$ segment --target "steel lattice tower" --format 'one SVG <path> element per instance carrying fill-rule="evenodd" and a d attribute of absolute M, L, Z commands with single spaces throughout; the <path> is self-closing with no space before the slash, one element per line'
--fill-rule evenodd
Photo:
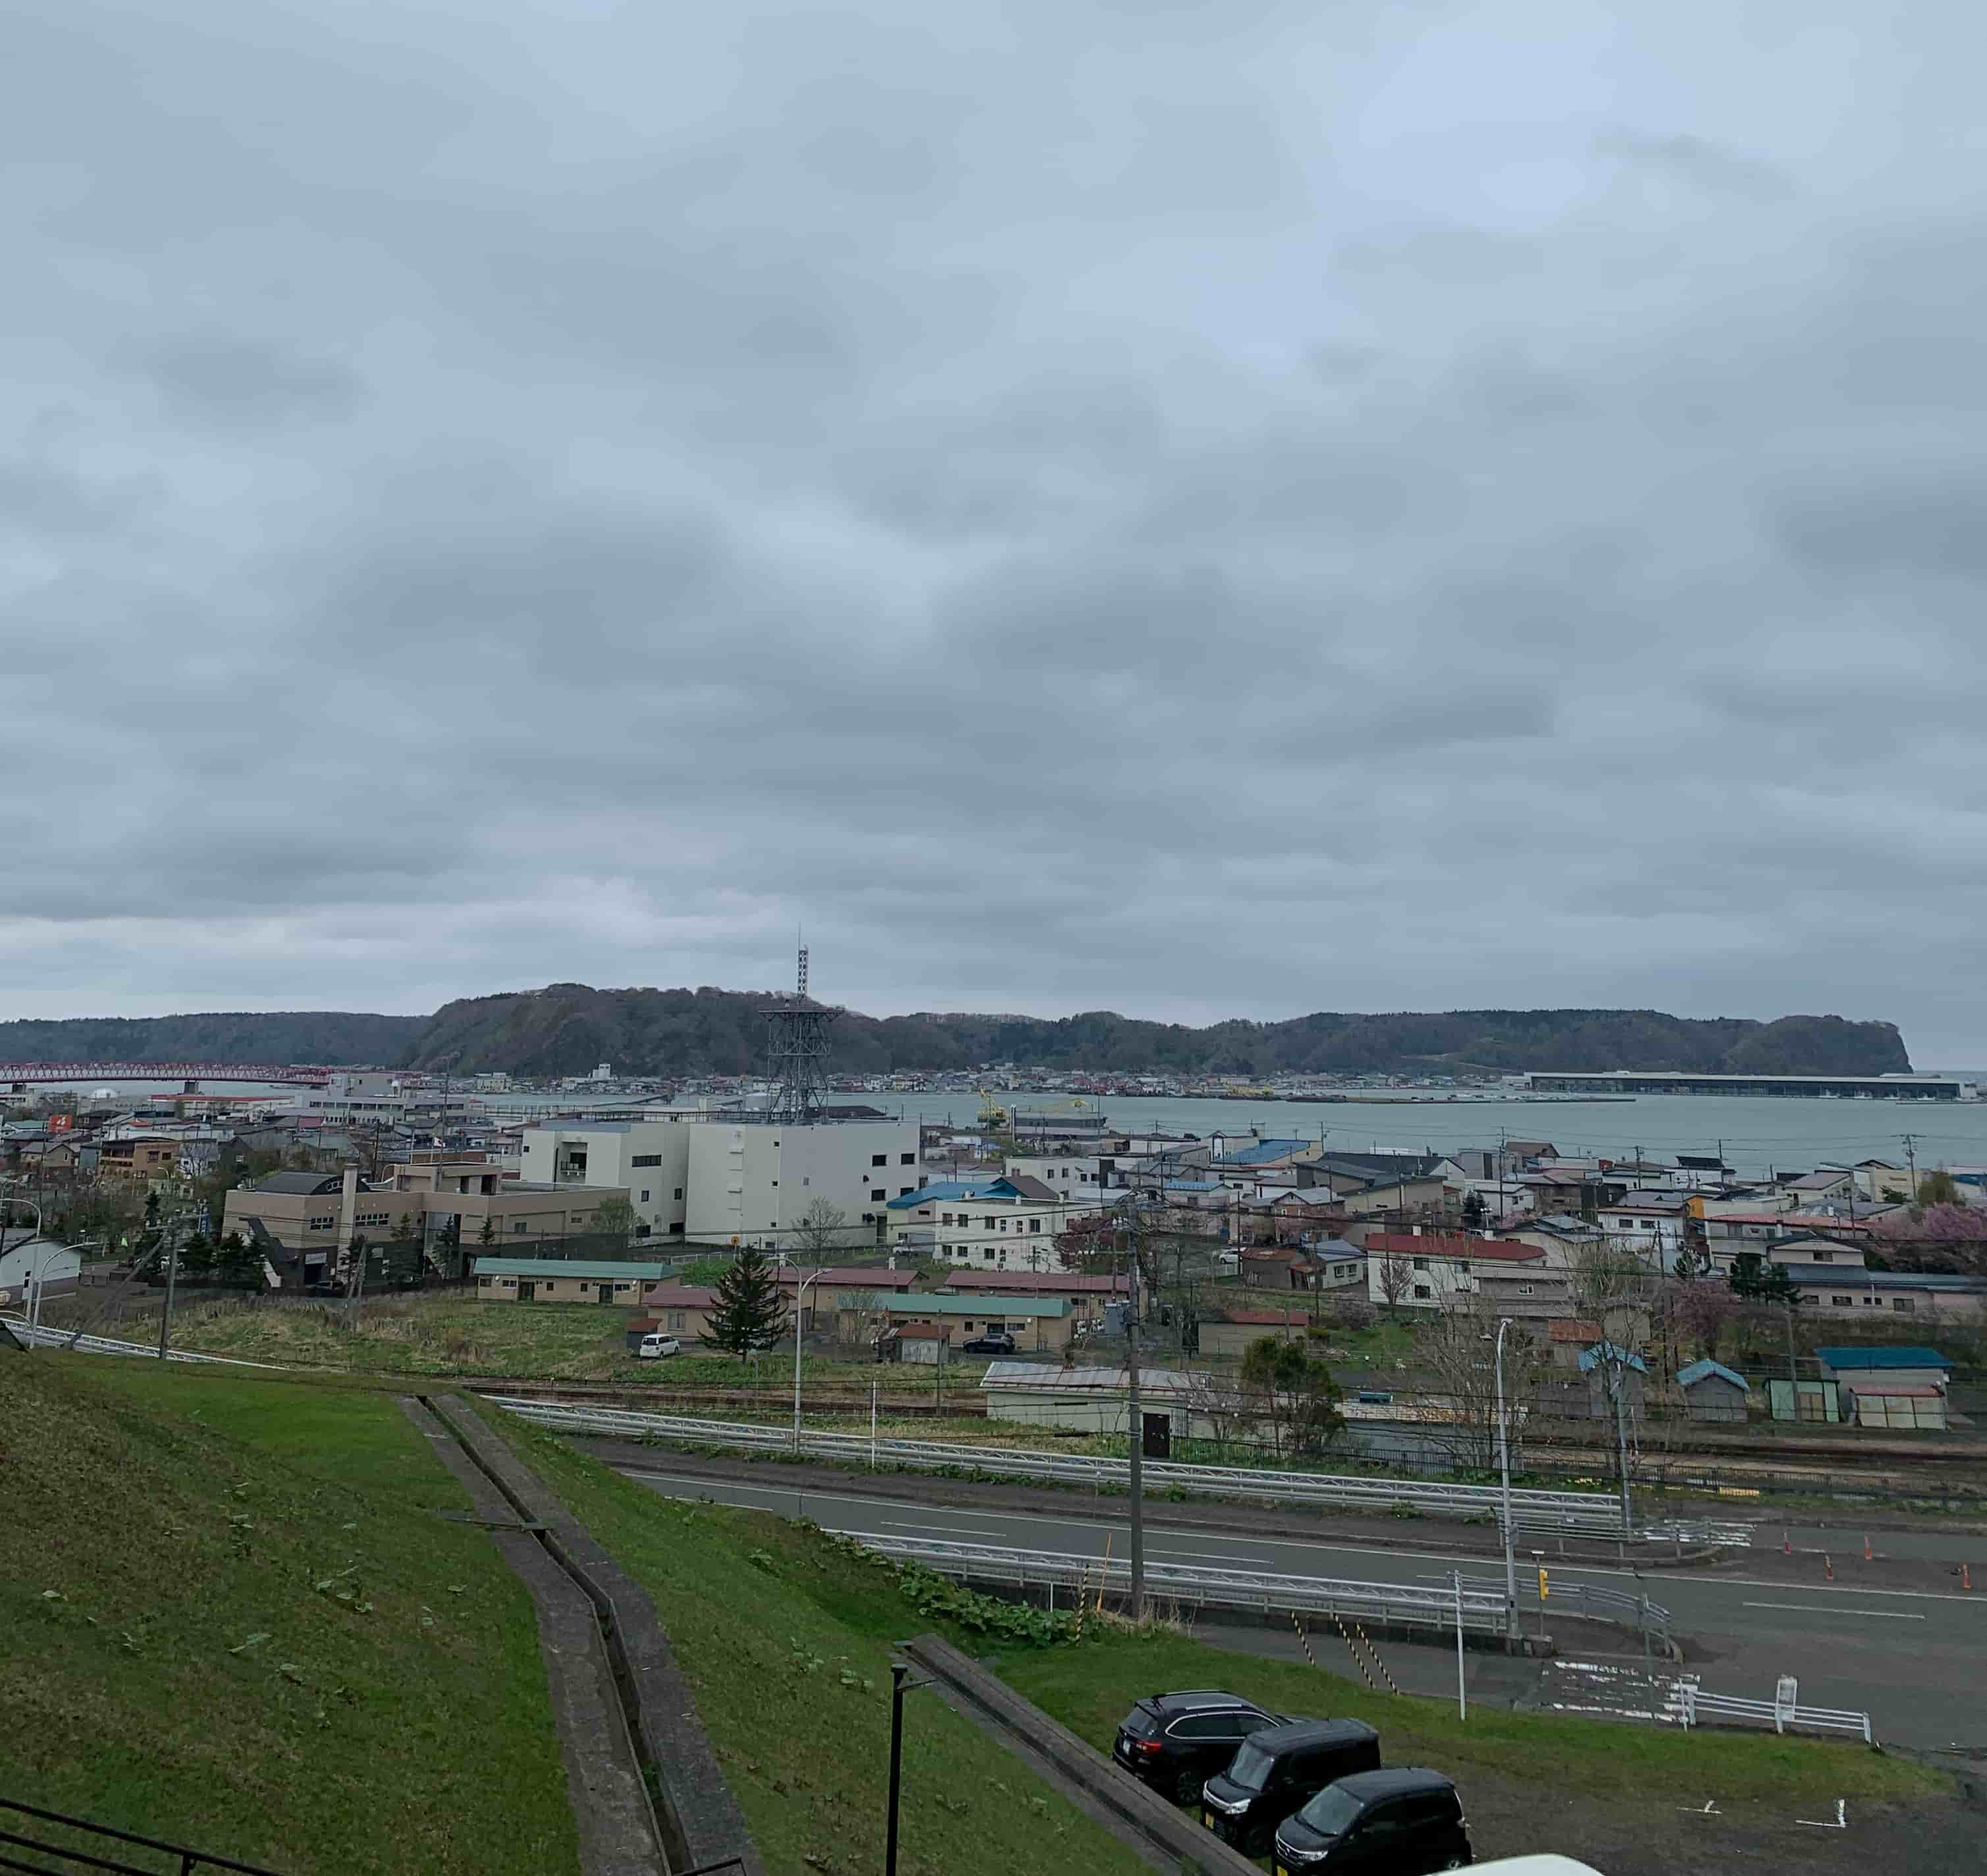
<path fill-rule="evenodd" d="M 808 994 L 808 952 L 804 945 L 798 951 L 797 988 L 794 995 L 778 1000 L 761 1012 L 767 1022 L 769 1068 L 778 1083 L 774 1101 L 766 1112 L 767 1119 L 779 1123 L 801 1124 L 820 1119 L 826 1072 L 828 1027 L 842 1011 L 811 1003 Z"/>

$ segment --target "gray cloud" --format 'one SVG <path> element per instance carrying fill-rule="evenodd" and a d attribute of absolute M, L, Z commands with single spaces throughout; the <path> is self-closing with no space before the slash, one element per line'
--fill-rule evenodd
<path fill-rule="evenodd" d="M 865 1007 L 1119 1008 L 1189 1017 L 1316 1008 L 1602 1003 L 1895 1016 L 1927 1060 L 1987 1059 L 1987 1031 L 1962 1000 L 1986 904 L 1977 615 L 1987 222 L 1957 182 L 1981 24 L 1957 4 L 1771 56 L 1708 0 L 1616 22 L 1577 60 L 1546 9 L 1344 8 L 1012 5 L 806 15 L 752 1 L 707 19 L 555 0 L 509 11 L 383 2 L 324 15 L 232 0 L 32 0 L 0 86 L 0 213 L 14 265 L 0 315 L 0 651 L 19 806 L 0 923 L 0 992 L 19 1014 L 313 1004 L 400 1009 L 535 981 L 766 983 L 805 923 L 828 993 Z"/>

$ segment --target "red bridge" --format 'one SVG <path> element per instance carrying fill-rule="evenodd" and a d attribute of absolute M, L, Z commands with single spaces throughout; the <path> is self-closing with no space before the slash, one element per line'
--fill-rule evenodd
<path fill-rule="evenodd" d="M 188 1092 L 207 1082 L 247 1082 L 322 1087 L 336 1070 L 319 1066 L 248 1065 L 207 1061 L 123 1062 L 0 1062 L 0 1091 L 19 1092 L 35 1086 L 61 1083 L 178 1081 Z"/>

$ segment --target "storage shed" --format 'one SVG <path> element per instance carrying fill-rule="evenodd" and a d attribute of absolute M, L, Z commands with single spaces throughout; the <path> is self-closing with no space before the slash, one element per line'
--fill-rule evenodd
<path fill-rule="evenodd" d="M 1926 1346 L 1873 1345 L 1820 1347 L 1816 1351 L 1824 1377 L 1852 1390 L 1869 1385 L 1903 1388 L 1932 1387 L 1943 1393 L 1949 1382 L 1952 1362 L 1939 1351 Z"/>
<path fill-rule="evenodd" d="M 1847 1388 L 1854 1423 L 1867 1428 L 1894 1430 L 1945 1431 L 1948 1425 L 1945 1395 L 1936 1387 L 1900 1385 L 1881 1382 L 1864 1382 Z"/>
<path fill-rule="evenodd" d="M 1743 1422 L 1746 1418 L 1750 1387 L 1741 1375 L 1713 1360 L 1702 1359 L 1678 1370 L 1676 1378 L 1688 1418 L 1699 1421 Z"/>

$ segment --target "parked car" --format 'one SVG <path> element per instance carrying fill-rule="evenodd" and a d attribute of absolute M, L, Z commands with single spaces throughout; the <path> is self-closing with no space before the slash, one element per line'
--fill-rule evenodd
<path fill-rule="evenodd" d="M 1226 1770 L 1208 1780 L 1203 1790 L 1203 1822 L 1219 1837 L 1251 1857 L 1269 1851 L 1278 1826 L 1324 1788 L 1352 1774 L 1376 1770 L 1381 1762 L 1378 1735 L 1371 1726 L 1355 1720 L 1295 1720 L 1255 1734 L 1241 1743 Z"/>
<path fill-rule="evenodd" d="M 1459 1793 L 1449 1777 L 1422 1767 L 1367 1771 L 1339 1780 L 1307 1800 L 1275 1833 L 1273 1863 L 1278 1876 L 1340 1876 L 1340 1872 L 1370 1872 L 1371 1876 L 1424 1876 L 1426 1872 L 1461 1869 L 1474 1861 Z"/>
<path fill-rule="evenodd" d="M 1238 1695 L 1218 1689 L 1160 1693 L 1138 1702 L 1118 1729 L 1113 1752 L 1116 1761 L 1142 1781 L 1177 1801 L 1189 1803 L 1199 1796 L 1206 1779 L 1229 1763 L 1240 1742 L 1257 1730 L 1283 1724 L 1289 1716 L 1267 1712 Z"/>
<path fill-rule="evenodd" d="M 962 1353 L 994 1355 L 1011 1355 L 1015 1352 L 1017 1345 L 1013 1335 L 1004 1331 L 991 1331 L 963 1342 L 961 1345 Z"/>
<path fill-rule="evenodd" d="M 638 1358 L 648 1359 L 673 1357 L 681 1354 L 680 1341 L 676 1338 L 666 1334 L 651 1333 L 643 1336 L 637 1350 Z"/>

